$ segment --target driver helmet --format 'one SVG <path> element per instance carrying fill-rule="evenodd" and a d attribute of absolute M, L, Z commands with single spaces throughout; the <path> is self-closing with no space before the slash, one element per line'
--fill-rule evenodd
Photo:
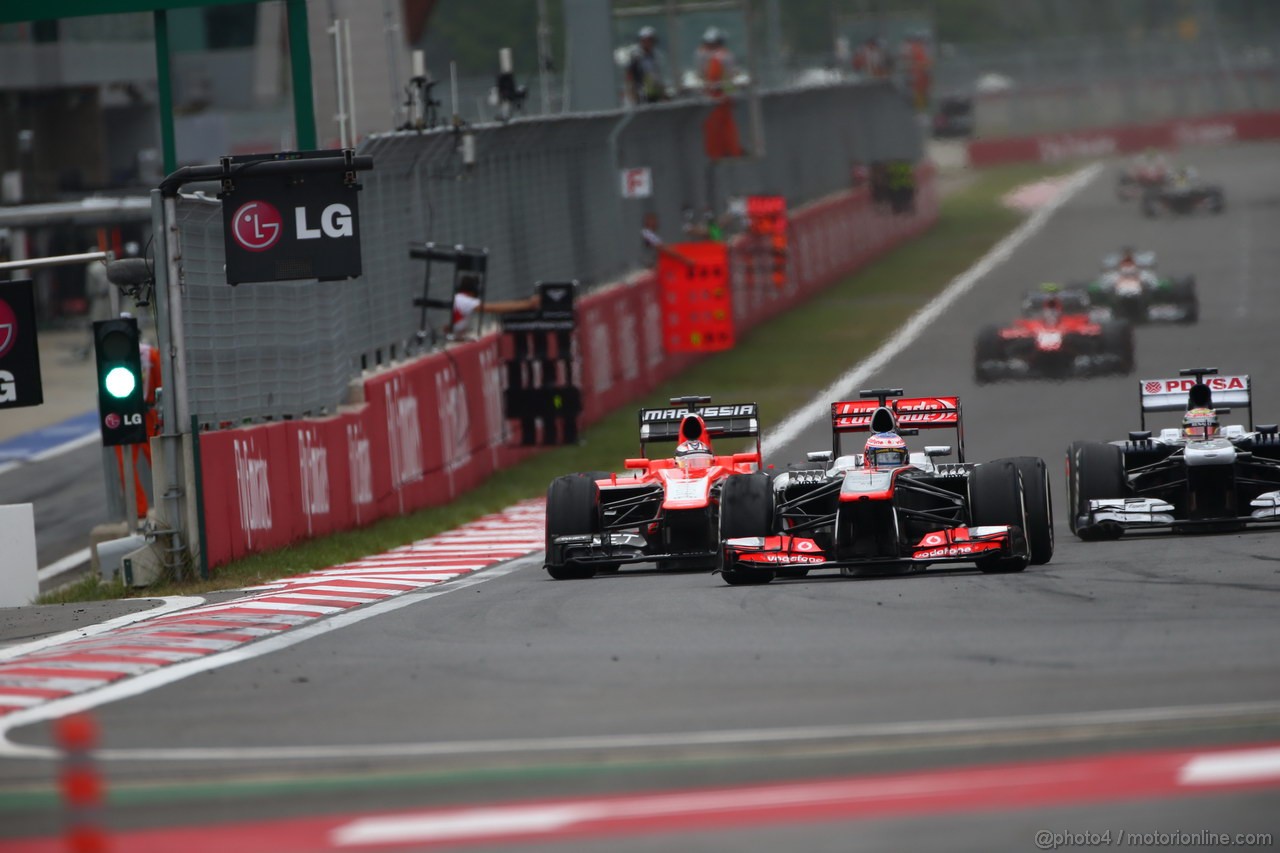
<path fill-rule="evenodd" d="M 675 453 L 675 462 L 677 467 L 683 470 L 704 470 L 711 467 L 714 458 L 711 447 L 706 443 L 699 440 L 691 440 L 680 443 L 677 447 Z"/>
<path fill-rule="evenodd" d="M 864 448 L 863 464 L 866 468 L 890 468 L 899 467 L 906 464 L 908 459 L 908 453 L 905 441 L 895 433 L 878 433 L 868 439 Z"/>
<path fill-rule="evenodd" d="M 1046 322 L 1052 325 L 1057 323 L 1063 312 L 1062 300 L 1057 293 L 1047 295 L 1042 304 L 1042 311 Z"/>
<path fill-rule="evenodd" d="M 1185 414 L 1182 421 L 1182 434 L 1183 438 L 1194 440 L 1203 440 L 1218 436 L 1219 430 L 1218 418 L 1215 410 L 1211 408 L 1199 407 L 1188 410 Z"/>

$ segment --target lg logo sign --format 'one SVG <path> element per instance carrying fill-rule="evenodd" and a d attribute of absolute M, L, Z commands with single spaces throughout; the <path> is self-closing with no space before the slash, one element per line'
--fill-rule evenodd
<path fill-rule="evenodd" d="M 264 158 L 257 154 L 246 160 L 232 159 L 233 174 L 225 180 L 222 194 L 226 279 L 229 284 L 313 279 L 330 280 L 353 278 L 362 274 L 358 201 L 359 186 L 344 158 L 331 152 L 295 152 L 269 163 L 273 172 L 257 174 L 254 167 Z M 343 164 L 333 170 L 315 168 L 317 159 Z M 281 178 L 282 166 L 297 165 L 299 174 Z"/>
<path fill-rule="evenodd" d="M 114 430 L 124 426 L 141 426 L 143 423 L 143 415 L 136 413 L 130 413 L 122 416 L 114 412 L 110 412 L 104 418 L 104 426 L 110 430 Z"/>
<path fill-rule="evenodd" d="M 233 218 L 233 236 L 237 243 L 247 251 L 258 252 L 268 250 L 278 243 L 283 232 L 283 219 L 275 206 L 265 201 L 251 201 L 237 209 Z M 295 238 L 301 240 L 350 237 L 354 235 L 352 211 L 346 204 L 334 203 L 325 207 L 319 216 L 319 228 L 309 226 L 307 208 L 300 206 L 294 208 Z"/>
<path fill-rule="evenodd" d="M 33 283 L 29 280 L 0 281 L 0 409 L 5 408 L 40 405 L 43 400 L 35 316 Z"/>

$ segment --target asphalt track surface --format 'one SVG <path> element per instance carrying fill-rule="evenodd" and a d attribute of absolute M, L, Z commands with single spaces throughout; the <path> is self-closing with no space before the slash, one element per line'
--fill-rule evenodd
<path fill-rule="evenodd" d="M 960 394 L 964 403 L 969 460 L 1032 453 L 1051 463 L 1059 537 L 1053 563 L 1012 576 L 985 576 L 965 568 L 892 579 L 807 579 L 737 589 L 707 575 L 631 571 L 583 582 L 550 582 L 532 557 L 507 574 L 252 660 L 199 675 L 96 710 L 112 750 L 206 748 L 217 756 L 114 759 L 105 766 L 112 786 L 166 785 L 169 796 L 143 795 L 111 809 L 116 827 L 159 826 L 793 780 L 1121 752 L 1280 741 L 1279 540 L 1268 532 L 1080 543 L 1066 531 L 1062 453 L 1073 439 L 1113 439 L 1138 426 L 1136 382 L 1202 363 L 1253 375 L 1258 420 L 1280 420 L 1276 327 L 1280 296 L 1271 279 L 1280 262 L 1280 146 L 1267 144 L 1195 152 L 1202 174 L 1225 185 L 1229 207 L 1224 215 L 1149 222 L 1112 196 L 1113 170 L 1107 170 L 916 343 L 865 384 L 901 386 L 910 394 Z M 1164 271 L 1197 274 L 1203 306 L 1199 325 L 1140 328 L 1137 372 L 1129 378 L 973 385 L 972 338 L 980 324 L 1011 317 L 1026 286 L 1087 276 L 1121 242 L 1156 249 Z M 1035 830 L 1276 831 L 1280 826 L 1274 790 L 869 820 L 842 820 L 556 843 L 541 849 L 636 851 L 677 850 L 1032 850 Z M 666 734 L 835 726 L 850 730 L 799 742 L 743 737 L 720 744 L 672 745 Z M 44 760 L 0 759 L 0 794 L 51 782 L 55 766 Z M 502 750 L 371 756 L 363 746 L 520 740 Z M 5 815 L 0 837 L 56 832 L 56 808 Z M 872 734 L 879 724 L 1009 720 L 947 735 L 922 724 L 892 738 Z M 829 430 L 817 423 L 774 459 L 785 461 L 830 444 Z M 350 746 L 330 756 L 288 760 L 246 750 L 285 747 Z M 1206 707 L 1259 702 L 1251 713 L 1176 712 L 1157 723 L 1158 709 Z M 556 748 L 546 738 L 605 737 L 593 748 Z M 47 725 L 13 731 L 17 743 L 47 743 Z M 1087 714 L 1142 708 L 1128 723 Z M 1067 714 L 1061 725 L 1035 727 L 1028 718 Z M 651 734 L 640 746 L 606 739 Z"/>

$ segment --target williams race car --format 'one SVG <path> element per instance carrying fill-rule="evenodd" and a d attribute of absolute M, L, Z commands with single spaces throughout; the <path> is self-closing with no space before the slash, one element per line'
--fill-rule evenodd
<path fill-rule="evenodd" d="M 1198 319 L 1199 304 L 1194 276 L 1170 277 L 1160 275 L 1156 270 L 1154 253 L 1126 251 L 1103 258 L 1103 272 L 1096 279 L 1084 286 L 1094 307 L 1108 311 L 1112 317 L 1133 323 L 1160 322 L 1195 323 Z"/>
<path fill-rule="evenodd" d="M 1142 196 L 1142 212 L 1147 217 L 1155 217 L 1163 213 L 1174 215 L 1185 215 L 1204 210 L 1217 214 L 1225 210 L 1225 197 L 1221 187 L 1204 183 L 1199 179 L 1194 170 L 1183 168 L 1175 171 L 1169 181 L 1159 187 L 1148 189 Z"/>
<path fill-rule="evenodd" d="M 767 475 L 757 472 L 760 465 L 760 435 L 756 403 L 710 405 L 710 397 L 683 397 L 670 399 L 671 408 L 639 410 L 641 457 L 625 460 L 626 475 L 592 472 L 557 477 L 547 491 L 545 568 L 554 580 L 585 579 L 628 563 L 655 562 L 660 569 L 714 569 L 719 555 L 719 512 L 723 489 L 736 480 L 767 483 Z M 715 455 L 712 440 L 755 438 L 755 452 Z M 676 442 L 674 457 L 648 459 L 648 444 L 655 442 Z"/>
<path fill-rule="evenodd" d="M 1134 339 L 1132 327 L 1127 321 L 1094 316 L 1087 291 L 1043 289 L 1027 293 L 1022 304 L 1024 316 L 1003 327 L 993 325 L 981 329 L 975 341 L 974 374 L 978 384 L 1004 379 L 1021 378 L 1065 378 L 1130 373 L 1134 365 Z"/>
<path fill-rule="evenodd" d="M 1035 457 L 1017 457 L 976 464 L 965 463 L 960 400 L 956 397 L 901 398 L 901 389 L 862 390 L 860 400 L 832 403 L 833 450 L 808 454 L 810 459 L 774 476 L 771 490 L 743 478 L 727 481 L 721 497 L 720 521 L 723 544 L 719 571 L 729 585 L 768 583 L 777 576 L 791 576 L 821 569 L 835 569 L 846 576 L 917 571 L 935 563 L 970 562 L 986 573 L 1015 572 L 1050 561 L 1054 546 L 1050 488 L 1044 461 Z M 952 452 L 951 446 L 929 446 L 920 453 L 909 453 L 901 436 L 937 428 L 955 428 L 959 463 L 937 463 Z M 863 454 L 842 454 L 843 434 L 871 432 Z"/>
<path fill-rule="evenodd" d="M 1254 427 L 1250 381 L 1247 375 L 1219 376 L 1215 368 L 1182 369 L 1178 378 L 1143 380 L 1140 384 L 1140 430 L 1130 432 L 1127 441 L 1073 443 L 1067 451 L 1068 500 L 1072 531 L 1083 540 L 1114 539 L 1129 531 L 1160 529 L 1182 532 L 1237 530 L 1249 525 L 1280 522 L 1280 441 L 1275 424 Z M 1159 412 L 1183 412 L 1181 428 L 1164 428 L 1155 433 L 1147 428 L 1146 415 Z M 1221 405 L 1247 408 L 1249 425 L 1219 425 L 1219 416 L 1231 410 L 1214 407 Z"/>

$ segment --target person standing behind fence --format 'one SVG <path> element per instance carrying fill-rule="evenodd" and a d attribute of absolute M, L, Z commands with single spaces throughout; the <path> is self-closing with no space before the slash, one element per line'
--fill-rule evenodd
<path fill-rule="evenodd" d="M 658 40 L 655 28 L 646 25 L 638 32 L 638 43 L 631 48 L 625 72 L 627 102 L 634 105 L 653 103 L 667 100 L 667 88 L 663 66 L 662 56 L 658 48 Z"/>
<path fill-rule="evenodd" d="M 922 113 L 928 111 L 931 83 L 932 62 L 924 36 L 918 33 L 908 35 L 901 48 L 903 69 L 916 111 Z"/>
<path fill-rule="evenodd" d="M 744 156 L 745 152 L 741 144 L 729 97 L 736 72 L 736 62 L 732 52 L 726 46 L 724 34 L 716 27 L 711 27 L 706 30 L 696 56 L 697 67 L 704 93 L 716 103 L 704 124 L 704 139 L 707 156 L 711 159 L 718 159 Z"/>
<path fill-rule="evenodd" d="M 890 76 L 891 70 L 891 60 L 878 37 L 872 35 L 856 51 L 851 62 L 854 70 L 872 79 L 884 79 Z"/>

